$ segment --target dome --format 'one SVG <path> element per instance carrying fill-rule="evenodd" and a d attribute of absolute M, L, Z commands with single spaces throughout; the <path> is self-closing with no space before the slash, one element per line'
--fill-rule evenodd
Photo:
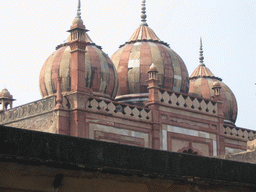
<path fill-rule="evenodd" d="M 62 79 L 61 84 L 61 92 L 66 93 L 71 91 L 87 92 L 85 88 L 89 88 L 92 89 L 94 95 L 112 99 L 116 96 L 118 85 L 118 79 L 116 70 L 113 63 L 108 56 L 102 51 L 101 47 L 96 45 L 91 39 L 86 32 L 88 31 L 83 24 L 81 17 L 81 5 L 80 0 L 78 2 L 77 15 L 73 21 L 69 31 L 71 33 L 67 40 L 67 43 L 57 46 L 56 51 L 50 55 L 44 64 L 41 70 L 39 83 L 40 85 L 40 91 L 43 98 L 55 94 L 57 91 L 57 80 L 59 76 Z"/>
<path fill-rule="evenodd" d="M 136 29 L 131 38 L 125 44 L 121 45 L 119 49 L 113 54 L 111 58 L 117 70 L 119 81 L 118 96 L 131 95 L 140 95 L 148 93 L 146 80 L 148 79 L 148 71 L 153 62 L 158 72 L 157 77 L 159 80 L 159 87 L 179 92 L 187 93 L 189 88 L 189 84 L 188 73 L 187 69 L 183 61 L 179 55 L 171 49 L 168 44 L 161 41 L 150 27 L 146 24 L 145 19 L 145 7 L 143 2 L 142 13 L 142 23 L 140 27 Z"/>
<path fill-rule="evenodd" d="M 5 87 L 0 93 L 0 97 L 3 98 L 12 98 L 13 97 L 10 93 Z"/>
<path fill-rule="evenodd" d="M 234 123 L 235 123 L 237 116 L 237 103 L 234 95 L 230 88 L 225 84 L 216 78 L 212 78 L 200 77 L 196 79 L 191 79 L 190 82 L 189 94 L 191 94 L 195 96 L 199 96 L 208 99 L 215 95 L 213 89 L 214 83 L 218 83 L 221 87 L 220 92 L 223 104 L 223 112 L 226 120 L 228 120 Z"/>
<path fill-rule="evenodd" d="M 83 20 L 80 18 L 75 18 L 72 23 L 73 25 L 78 24 L 79 25 L 83 25 Z"/>
<path fill-rule="evenodd" d="M 118 82 L 117 73 L 113 63 L 108 56 L 108 55 L 103 52 L 100 46 L 97 46 L 91 39 L 86 32 L 80 37 L 83 42 L 86 42 L 85 56 L 85 60 L 84 64 L 85 68 L 85 87 L 92 89 L 95 95 L 102 96 L 108 98 L 115 98 L 117 92 Z M 71 42 L 71 36 L 69 36 L 66 43 L 62 44 L 57 47 L 55 52 L 51 54 L 45 62 L 41 70 L 40 77 L 40 90 L 42 97 L 46 97 L 55 94 L 57 90 L 57 78 L 60 77 L 62 78 L 61 87 L 63 93 L 71 91 L 71 76 L 70 72 L 71 56 L 71 49 L 68 42 Z"/>
<path fill-rule="evenodd" d="M 87 43 L 85 55 L 85 73 L 86 87 L 92 88 L 94 93 L 104 96 L 114 98 L 117 91 L 118 81 L 116 69 L 107 54 L 102 51 L 100 46 L 98 46 L 91 40 L 89 36 L 85 32 L 85 39 Z M 70 82 L 70 70 L 71 50 L 67 43 L 63 45 L 58 46 L 56 51 L 52 54 L 49 57 L 44 64 L 41 71 L 40 76 L 40 89 L 42 97 L 46 97 L 50 95 L 55 94 L 57 90 L 57 78 L 58 76 L 62 78 L 62 92 L 69 92 L 71 88 Z M 70 38 L 69 36 L 68 42 Z"/>
<path fill-rule="evenodd" d="M 212 96 L 214 96 L 214 90 L 211 88 L 217 87 L 221 87 L 220 91 L 220 95 L 222 100 L 223 112 L 226 120 L 231 121 L 229 122 L 235 123 L 237 116 L 237 104 L 236 99 L 233 93 L 229 87 L 225 84 L 223 83 L 221 78 L 215 77 L 211 71 L 203 64 L 202 49 L 202 45 L 201 43 L 200 52 L 200 63 L 201 63 L 194 71 L 191 75 L 190 77 L 190 81 L 189 94 L 196 96 L 202 97 L 207 99 L 211 99 Z"/>

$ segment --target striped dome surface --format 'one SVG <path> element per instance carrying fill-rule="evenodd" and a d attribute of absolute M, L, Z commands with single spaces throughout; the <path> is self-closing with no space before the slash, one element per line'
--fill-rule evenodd
<path fill-rule="evenodd" d="M 101 49 L 99 46 L 95 45 L 86 33 L 86 41 L 87 43 L 85 57 L 85 75 L 86 87 L 94 89 L 92 91 L 101 95 L 113 98 L 116 96 L 118 85 L 118 80 L 117 73 L 112 61 L 110 59 Z M 62 92 L 69 92 L 71 89 L 70 69 L 71 51 L 70 47 L 66 44 L 63 46 L 58 48 L 46 61 L 43 66 L 41 70 L 40 77 L 40 89 L 42 97 L 45 97 L 56 93 L 57 85 L 57 77 L 62 77 Z"/>
<path fill-rule="evenodd" d="M 140 26 L 134 33 L 128 42 L 120 46 L 119 50 L 114 53 L 111 58 L 117 70 L 119 81 L 118 96 L 130 94 L 148 93 L 146 80 L 148 80 L 148 71 L 153 62 L 158 71 L 157 78 L 160 80 L 158 85 L 162 88 L 168 89 L 179 92 L 187 93 L 189 88 L 189 84 L 188 73 L 187 69 L 183 61 L 179 55 L 169 48 L 167 43 L 162 42 L 148 26 Z"/>
<path fill-rule="evenodd" d="M 203 64 L 204 65 L 199 65 L 193 72 L 190 77 L 190 78 L 194 78 L 195 76 L 195 78 L 200 77 L 215 77 L 211 71 Z"/>
<path fill-rule="evenodd" d="M 151 40 L 151 39 L 155 41 L 159 41 L 159 42 L 161 41 L 150 27 L 146 26 L 140 26 L 134 33 L 130 39 L 129 38 L 129 42 L 133 41 L 142 40 Z"/>
<path fill-rule="evenodd" d="M 189 93 L 195 96 L 203 97 L 204 98 L 209 99 L 213 96 L 214 96 L 213 84 L 214 82 L 218 82 L 219 83 L 221 87 L 220 93 L 222 100 L 223 104 L 223 112 L 226 120 L 228 120 L 234 123 L 236 122 L 237 114 L 237 102 L 235 97 L 233 93 L 229 87 L 225 84 L 224 84 L 220 78 L 214 76 L 209 69 L 204 66 L 199 66 L 192 74 L 190 77 L 190 82 Z"/>

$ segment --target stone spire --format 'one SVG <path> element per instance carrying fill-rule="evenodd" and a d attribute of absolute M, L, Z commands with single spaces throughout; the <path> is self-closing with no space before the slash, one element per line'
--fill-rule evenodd
<path fill-rule="evenodd" d="M 81 18 L 81 2 L 82 1 L 78 0 L 78 3 L 77 14 L 75 18 L 72 23 L 73 25 L 78 24 L 79 25 L 83 25 L 83 20 Z"/>
<path fill-rule="evenodd" d="M 78 0 L 78 5 L 77 14 L 76 18 L 81 18 L 81 2 L 82 1 Z"/>
<path fill-rule="evenodd" d="M 199 57 L 200 66 L 205 66 L 204 61 L 203 52 L 202 39 L 200 36 L 200 44 Z"/>
<path fill-rule="evenodd" d="M 142 9 L 141 14 L 142 12 L 141 19 L 142 23 L 140 24 L 143 26 L 148 26 L 148 24 L 146 22 L 147 15 L 146 14 L 146 0 L 142 0 Z"/>

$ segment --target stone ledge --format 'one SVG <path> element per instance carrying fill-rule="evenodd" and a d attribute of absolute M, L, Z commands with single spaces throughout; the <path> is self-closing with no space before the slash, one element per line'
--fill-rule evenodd
<path fill-rule="evenodd" d="M 213 158 L 183 154 L 130 146 L 73 137 L 32 131 L 0 126 L 0 161 L 5 162 L 10 162 L 38 166 L 44 165 L 50 167 L 74 170 L 85 170 L 93 172 L 98 171 L 105 173 L 117 174 L 129 176 L 136 175 L 140 177 L 169 179 L 173 180 L 197 182 L 212 184 L 217 184 L 235 186 L 241 186 L 256 187 L 256 165 Z"/>

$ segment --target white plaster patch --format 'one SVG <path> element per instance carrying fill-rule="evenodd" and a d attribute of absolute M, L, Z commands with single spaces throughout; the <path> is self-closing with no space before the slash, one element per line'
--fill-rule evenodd
<path fill-rule="evenodd" d="M 182 128 L 174 126 L 167 125 L 167 129 L 170 133 L 171 132 L 182 134 L 193 136 L 206 138 L 210 138 L 210 134 L 205 132 L 193 130 L 184 128 Z"/>
<path fill-rule="evenodd" d="M 128 64 L 128 68 L 133 68 L 140 67 L 140 60 L 138 59 L 134 60 L 129 60 Z"/>
<path fill-rule="evenodd" d="M 180 80 L 182 80 L 182 77 L 178 75 L 174 75 L 174 78 Z"/>
<path fill-rule="evenodd" d="M 137 42 L 133 45 L 135 46 L 139 46 L 143 44 L 141 42 Z"/>
<path fill-rule="evenodd" d="M 234 149 L 233 148 L 225 147 L 225 151 L 226 155 L 228 153 L 234 153 Z"/>
<path fill-rule="evenodd" d="M 246 151 L 246 150 L 239 149 L 227 147 L 225 147 L 225 154 L 232 153 L 238 153 Z"/>

